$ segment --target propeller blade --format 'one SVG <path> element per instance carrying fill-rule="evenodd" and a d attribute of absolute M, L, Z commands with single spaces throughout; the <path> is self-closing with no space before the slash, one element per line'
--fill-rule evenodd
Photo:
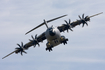
<path fill-rule="evenodd" d="M 82 26 L 83 28 L 84 26 L 84 22 Z"/>
<path fill-rule="evenodd" d="M 16 44 L 20 47 L 21 48 L 20 44 Z"/>
<path fill-rule="evenodd" d="M 50 22 L 61 18 L 66 16 L 68 15 L 64 15 L 59 17 L 46 21 L 48 24 Z M 25 35 L 36 29 L 45 24 L 44 21 L 43 23 L 32 29 L 25 34 Z"/>
<path fill-rule="evenodd" d="M 21 47 L 23 47 L 23 42 L 21 42 Z"/>
<path fill-rule="evenodd" d="M 35 39 L 37 39 L 37 33 L 35 36 Z"/>
<path fill-rule="evenodd" d="M 69 25 L 71 21 L 69 18 Z"/>
<path fill-rule="evenodd" d="M 38 43 L 39 48 L 40 46 L 40 44 Z"/>
<path fill-rule="evenodd" d="M 80 16 L 80 15 L 77 16 L 81 19 L 82 19 Z"/>
<path fill-rule="evenodd" d="M 68 32 L 69 32 L 68 28 L 67 31 Z"/>
<path fill-rule="evenodd" d="M 84 13 L 82 16 L 82 19 L 84 19 Z"/>
<path fill-rule="evenodd" d="M 88 25 L 88 23 L 86 22 L 87 27 Z"/>
<path fill-rule="evenodd" d="M 26 55 L 28 53 L 23 50 L 23 51 Z"/>
<path fill-rule="evenodd" d="M 23 55 L 21 50 L 21 52 L 22 57 Z"/>
<path fill-rule="evenodd" d="M 65 19 L 64 21 L 68 24 L 68 23 Z"/>
<path fill-rule="evenodd" d="M 33 40 L 35 40 L 32 34 L 31 36 Z"/>
<path fill-rule="evenodd" d="M 89 18 L 102 14 L 103 12 L 96 14 L 89 17 Z"/>

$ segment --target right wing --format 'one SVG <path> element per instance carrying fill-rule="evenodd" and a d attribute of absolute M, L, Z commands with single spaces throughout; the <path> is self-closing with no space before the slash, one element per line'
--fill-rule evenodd
<path fill-rule="evenodd" d="M 34 46 L 39 45 L 39 42 L 43 42 L 46 38 L 45 36 L 45 32 L 43 33 L 37 37 L 36 36 L 37 42 L 33 41 L 35 40 L 32 40 L 26 44 L 24 46 L 25 49 L 28 49 L 30 47 L 36 45 Z"/>
<path fill-rule="evenodd" d="M 69 28 L 72 32 L 73 30 L 70 28 L 74 28 L 76 26 L 81 24 L 83 22 L 81 20 L 77 20 L 77 21 L 70 23 L 66 24 L 61 24 L 63 25 L 56 27 L 58 28 L 60 32 L 65 32 L 63 31 L 67 30 L 67 33 Z M 67 21 L 65 22 L 67 23 Z"/>
<path fill-rule="evenodd" d="M 21 45 L 17 44 L 19 47 L 15 48 L 15 50 L 9 54 L 3 57 L 2 59 L 3 59 L 14 53 L 17 53 L 15 54 L 20 53 L 21 53 L 21 56 L 23 52 L 26 53 L 24 50 L 26 50 L 30 47 L 32 46 L 36 47 L 34 46 L 39 45 L 39 42 L 43 42 L 46 38 L 45 36 L 45 32 L 43 33 L 37 37 L 35 35 L 36 38 L 34 40 L 30 40 L 30 42 L 29 42 L 24 45 L 23 44 L 22 42 Z M 32 38 L 34 38 L 33 35 Z M 36 41 L 36 39 L 37 39 L 37 40 Z"/>

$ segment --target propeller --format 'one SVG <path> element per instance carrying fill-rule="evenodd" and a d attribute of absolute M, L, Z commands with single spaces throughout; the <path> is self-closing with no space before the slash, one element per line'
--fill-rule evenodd
<path fill-rule="evenodd" d="M 20 44 L 16 44 L 20 47 L 14 48 L 18 50 L 18 52 L 19 52 L 22 54 L 20 55 L 24 55 L 21 53 L 25 52 L 23 53 L 28 53 L 24 51 L 24 46 L 22 41 L 20 46 Z"/>
<path fill-rule="evenodd" d="M 67 33 L 69 28 L 72 32 L 73 30 L 71 28 L 70 22 L 72 21 L 69 19 L 69 24 L 65 19 L 64 21 L 66 22 L 67 26 Z"/>
<path fill-rule="evenodd" d="M 102 14 L 103 12 L 90 16 L 86 16 L 85 18 L 83 13 L 82 18 L 81 18 L 79 14 L 78 16 L 83 24 L 82 28 L 83 26 L 84 28 L 85 23 L 88 27 L 88 25 L 87 21 L 90 21 L 90 17 L 91 18 L 98 15 Z"/>
<path fill-rule="evenodd" d="M 88 24 L 85 19 L 87 18 L 83 16 L 85 15 L 83 14 L 81 19 L 80 15 L 77 16 L 80 18 L 80 19 L 83 25 L 81 26 L 84 27 L 85 23 L 88 27 Z"/>
<path fill-rule="evenodd" d="M 35 38 L 31 35 L 31 36 L 33 40 L 31 40 L 29 39 L 30 42 L 32 42 L 34 47 L 36 47 L 36 45 L 40 46 L 38 40 L 37 39 L 37 35 L 36 33 Z"/>
<path fill-rule="evenodd" d="M 23 42 L 21 42 L 21 45 L 17 44 L 19 47 L 15 48 L 16 50 L 7 55 L 2 58 L 3 59 L 14 53 L 19 53 L 20 51 L 22 56 L 23 54 L 22 55 L 23 52 L 26 53 L 24 50 Z"/>

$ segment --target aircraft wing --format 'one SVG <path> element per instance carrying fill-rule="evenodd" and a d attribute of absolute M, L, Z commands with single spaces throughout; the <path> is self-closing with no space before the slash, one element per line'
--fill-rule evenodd
<path fill-rule="evenodd" d="M 60 32 L 65 32 L 63 31 L 67 30 L 67 25 L 65 24 L 61 24 L 63 25 L 56 27 L 58 28 Z"/>
<path fill-rule="evenodd" d="M 72 32 L 74 30 L 70 29 L 73 28 L 77 26 L 78 25 L 82 24 L 84 23 L 80 20 L 77 20 L 77 21 L 70 23 L 66 24 L 62 24 L 62 25 L 57 27 L 61 33 L 62 32 L 63 32 L 67 30 L 68 33 L 69 28 Z M 86 22 L 85 21 L 85 23 L 86 23 Z"/>
<path fill-rule="evenodd" d="M 90 16 L 88 16 L 84 17 L 84 13 L 81 18 L 79 14 L 78 16 L 80 19 L 73 22 L 71 22 L 70 18 L 68 23 L 65 19 L 66 24 L 64 24 L 60 26 L 58 26 L 58 28 L 60 32 L 64 32 L 66 29 L 68 33 L 69 28 L 72 32 L 74 30 L 70 29 L 73 28 L 78 25 L 83 24 L 82 27 L 84 27 L 85 23 L 88 27 L 88 25 L 87 21 L 90 21 L 90 17 L 91 18 L 98 15 L 102 14 L 103 12 Z"/>
<path fill-rule="evenodd" d="M 38 28 L 45 24 L 44 22 L 42 23 L 36 27 L 27 32 L 25 35 L 29 33 Z M 59 17 L 46 21 L 48 23 L 61 18 L 66 16 L 68 15 L 64 15 Z"/>
<path fill-rule="evenodd" d="M 25 52 L 23 53 L 27 53 L 23 50 L 27 50 L 29 47 L 34 46 L 35 48 L 36 45 L 40 46 L 39 43 L 39 42 L 43 42 L 46 38 L 45 36 L 45 32 L 42 33 L 42 34 L 37 37 L 35 34 L 35 38 L 32 36 L 31 36 L 33 40 L 30 40 L 29 38 L 29 42 L 24 45 L 23 44 L 22 42 L 21 45 L 17 44 L 19 47 L 15 48 L 15 50 L 2 58 L 3 59 L 14 53 L 17 53 L 15 54 L 20 53 L 22 54 L 20 55 L 24 55 L 21 53 Z"/>
<path fill-rule="evenodd" d="M 74 22 L 69 25 L 70 24 L 62 24 L 62 25 L 57 27 L 61 33 L 62 32 L 63 32 L 67 30 L 68 33 L 69 28 L 72 32 L 74 30 L 70 29 L 73 28 L 78 25 L 80 25 L 80 23 L 76 23 Z"/>
<path fill-rule="evenodd" d="M 31 46 L 36 46 L 36 45 L 41 46 L 39 45 L 39 42 L 43 42 L 47 38 L 45 37 L 45 32 L 44 32 L 40 35 L 38 37 L 35 36 L 35 39 L 34 40 L 32 40 L 24 45 L 24 47 L 25 49 L 28 49 L 29 47 L 31 47 Z M 37 40 L 35 41 L 35 40 Z M 36 41 L 38 41 L 36 42 Z M 29 39 L 30 40 L 30 39 Z"/>

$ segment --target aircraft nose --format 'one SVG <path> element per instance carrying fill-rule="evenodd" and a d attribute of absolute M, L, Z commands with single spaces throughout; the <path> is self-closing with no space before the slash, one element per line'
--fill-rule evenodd
<path fill-rule="evenodd" d="M 49 33 L 52 37 L 53 36 L 55 35 L 55 32 L 52 30 L 50 30 Z"/>

